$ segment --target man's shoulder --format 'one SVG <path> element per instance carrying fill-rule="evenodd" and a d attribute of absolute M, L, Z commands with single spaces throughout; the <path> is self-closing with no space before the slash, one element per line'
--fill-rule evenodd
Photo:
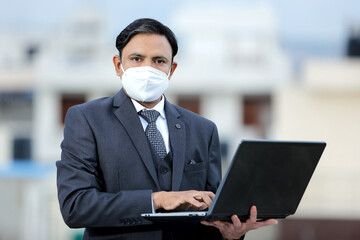
<path fill-rule="evenodd" d="M 182 119 L 186 121 L 190 121 L 192 124 L 196 124 L 208 126 L 215 126 L 215 123 L 208 119 L 200 115 L 188 110 L 176 105 L 172 104 L 172 105 L 180 115 Z"/>
<path fill-rule="evenodd" d="M 107 109 L 113 105 L 113 96 L 109 96 L 111 97 L 105 97 L 92 100 L 91 101 L 76 105 L 72 106 L 69 110 L 70 111 L 74 111 L 75 109 L 79 110 L 84 113 L 90 113 L 95 112 L 99 113 L 99 111 L 103 111 Z"/>

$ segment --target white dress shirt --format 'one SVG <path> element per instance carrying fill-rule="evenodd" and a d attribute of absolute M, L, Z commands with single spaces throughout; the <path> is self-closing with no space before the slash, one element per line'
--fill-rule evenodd
<path fill-rule="evenodd" d="M 151 109 L 146 108 L 133 99 L 131 99 L 134 105 L 136 110 L 138 113 L 144 109 L 151 110 L 155 110 L 159 112 L 160 114 L 156 121 L 156 125 L 162 136 L 164 141 L 167 153 L 169 153 L 170 148 L 169 147 L 169 134 L 166 117 L 164 107 L 165 103 L 164 96 L 162 96 L 162 98 L 160 102 L 155 106 Z M 148 124 L 148 123 L 144 118 L 139 115 L 140 120 L 142 124 L 144 131 L 145 131 Z"/>

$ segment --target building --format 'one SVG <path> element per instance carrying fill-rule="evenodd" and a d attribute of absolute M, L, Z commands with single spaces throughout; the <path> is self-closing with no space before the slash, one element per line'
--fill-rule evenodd
<path fill-rule="evenodd" d="M 10 36 L 5 45 L 10 48 L 0 50 L 8 54 L 0 60 L 0 76 L 1 80 L 0 105 L 0 161 L 5 167 L 0 172 L 0 188 L 11 193 L 0 205 L 4 212 L 9 203 L 15 202 L 16 213 L 13 217 L 3 216 L 0 221 L 6 223 L 0 227 L 0 238 L 9 239 L 68 239 L 71 233 L 62 221 L 58 208 L 56 195 L 54 163 L 60 158 L 60 144 L 63 137 L 64 118 L 67 110 L 70 106 L 101 97 L 112 95 L 121 88 L 120 80 L 116 77 L 112 62 L 113 55 L 117 53 L 113 42 L 106 39 L 106 29 L 101 15 L 91 8 L 78 13 L 59 30 L 48 36 L 31 36 L 23 38 L 17 42 L 15 36 Z M 213 120 L 219 128 L 225 169 L 238 142 L 243 138 L 271 138 L 274 134 L 272 129 L 273 107 L 276 90 L 282 85 L 291 81 L 292 77 L 290 63 L 280 48 L 276 30 L 276 20 L 271 10 L 264 6 L 231 9 L 215 6 L 196 8 L 185 6 L 173 16 L 170 26 L 179 38 L 180 52 L 176 59 L 179 64 L 166 95 L 169 100 Z M 19 189 L 11 192 L 8 188 Z"/>
<path fill-rule="evenodd" d="M 360 213 L 359 203 L 360 199 L 359 189 L 360 179 L 360 151 L 358 146 L 360 141 L 360 60 L 347 58 L 349 59 L 311 59 L 305 65 L 303 72 L 303 81 L 299 84 L 291 84 L 278 90 L 274 102 L 274 138 L 283 139 L 327 141 L 327 146 L 299 207 L 296 216 L 285 222 L 282 231 L 282 239 L 289 239 L 289 236 L 297 236 L 290 239 L 357 239 L 359 235 Z"/>

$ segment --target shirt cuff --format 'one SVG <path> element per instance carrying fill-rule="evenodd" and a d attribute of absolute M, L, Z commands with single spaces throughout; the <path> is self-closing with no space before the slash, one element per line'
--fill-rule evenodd
<path fill-rule="evenodd" d="M 153 200 L 152 195 L 151 193 L 151 203 L 152 209 L 152 213 L 155 213 Z"/>

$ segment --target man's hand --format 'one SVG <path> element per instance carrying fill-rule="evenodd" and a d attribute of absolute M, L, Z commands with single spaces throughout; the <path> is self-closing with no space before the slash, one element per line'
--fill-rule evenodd
<path fill-rule="evenodd" d="M 191 191 L 167 192 L 162 191 L 160 192 L 156 192 L 152 193 L 152 196 L 155 210 L 162 208 L 166 210 L 185 210 L 189 209 L 202 210 L 209 208 L 215 196 L 214 193 L 207 191 L 195 191 L 191 190 Z"/>
<path fill-rule="evenodd" d="M 231 217 L 232 223 L 223 221 L 212 221 L 214 222 L 202 221 L 201 223 L 208 226 L 213 226 L 219 229 L 222 235 L 225 239 L 237 239 L 239 238 L 248 232 L 248 231 L 256 229 L 264 226 L 276 224 L 279 223 L 274 219 L 270 219 L 262 221 L 256 221 L 257 217 L 257 210 L 255 206 L 252 206 L 250 210 L 250 218 L 245 221 L 247 222 L 241 222 L 237 216 L 238 215 L 234 215 Z"/>

